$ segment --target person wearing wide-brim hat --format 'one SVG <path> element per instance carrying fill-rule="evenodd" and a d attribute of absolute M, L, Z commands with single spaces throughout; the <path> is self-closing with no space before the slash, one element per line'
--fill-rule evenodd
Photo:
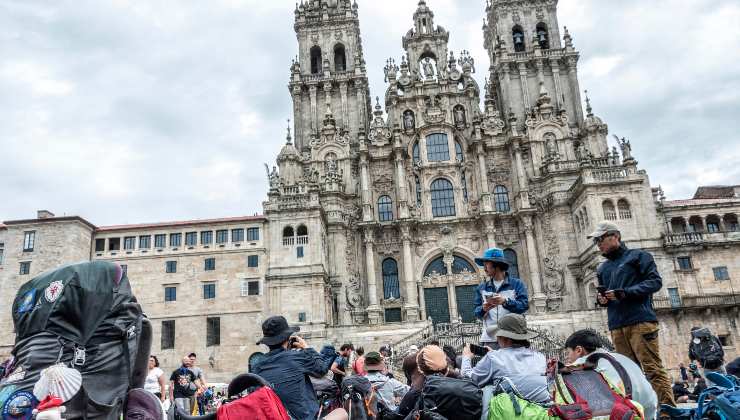
<path fill-rule="evenodd" d="M 386 368 L 384 357 L 378 352 L 370 352 L 365 355 L 365 368 L 368 372 L 365 377 L 370 381 L 377 393 L 380 399 L 390 410 L 395 411 L 397 408 L 396 400 L 404 397 L 410 387 L 391 377 L 383 373 Z"/>
<path fill-rule="evenodd" d="M 509 313 L 524 314 L 529 308 L 527 288 L 523 281 L 510 274 L 511 263 L 502 250 L 498 248 L 490 248 L 485 251 L 482 256 L 475 258 L 476 265 L 482 266 L 488 280 L 478 286 L 474 299 L 474 313 L 477 318 L 482 320 L 483 326 L 480 340 L 481 344 L 497 348 L 496 339 L 488 333 L 489 329 L 496 326 L 500 318 Z"/>
<path fill-rule="evenodd" d="M 524 399 L 544 405 L 550 401 L 550 397 L 547 386 L 546 371 L 546 359 L 545 355 L 530 348 L 530 341 L 538 336 L 537 332 L 529 329 L 525 317 L 519 314 L 509 313 L 500 318 L 497 325 L 489 328 L 487 332 L 490 336 L 495 337 L 500 348 L 496 350 L 490 349 L 473 369 L 471 360 L 473 356 L 468 344 L 463 350 L 461 374 L 470 378 L 480 387 L 493 384 L 496 379 L 505 378 L 513 384 Z"/>
<path fill-rule="evenodd" d="M 252 373 L 257 374 L 273 385 L 273 389 L 281 400 L 286 409 L 293 418 L 305 419 L 316 418 L 319 408 L 315 392 L 308 376 L 319 378 L 325 375 L 328 369 L 321 355 L 307 345 L 304 339 L 297 335 L 299 328 L 289 326 L 287 320 L 281 316 L 272 316 L 265 320 L 262 324 L 263 337 L 256 343 L 267 345 L 270 350 L 261 361 L 254 366 Z"/>

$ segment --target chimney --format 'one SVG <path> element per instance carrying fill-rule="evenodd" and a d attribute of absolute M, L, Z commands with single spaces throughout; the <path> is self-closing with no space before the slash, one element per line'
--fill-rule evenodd
<path fill-rule="evenodd" d="M 38 210 L 37 213 L 37 218 L 40 219 L 44 219 L 53 218 L 55 215 L 51 212 L 47 210 Z"/>

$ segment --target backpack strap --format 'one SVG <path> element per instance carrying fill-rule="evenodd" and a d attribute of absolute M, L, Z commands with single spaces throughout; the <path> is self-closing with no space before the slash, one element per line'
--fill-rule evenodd
<path fill-rule="evenodd" d="M 615 369 L 619 375 L 624 387 L 627 400 L 628 399 L 632 399 L 633 389 L 629 375 L 621 363 L 618 362 L 615 357 L 608 353 L 596 352 L 588 356 L 586 360 L 588 364 L 593 366 L 593 370 L 598 364 L 599 360 L 608 360 Z"/>

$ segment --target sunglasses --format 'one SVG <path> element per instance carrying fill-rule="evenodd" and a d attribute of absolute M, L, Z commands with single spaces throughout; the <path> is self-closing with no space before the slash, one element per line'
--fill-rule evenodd
<path fill-rule="evenodd" d="M 595 245 L 599 245 L 601 243 L 607 238 L 614 235 L 611 233 L 607 233 L 603 235 L 602 236 L 593 238 L 593 242 Z"/>

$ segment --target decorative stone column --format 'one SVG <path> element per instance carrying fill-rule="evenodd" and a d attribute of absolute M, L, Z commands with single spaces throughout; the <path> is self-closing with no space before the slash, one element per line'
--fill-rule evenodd
<path fill-rule="evenodd" d="M 555 105 L 558 110 L 562 109 L 563 105 L 561 102 L 562 94 L 562 89 L 560 77 L 560 69 L 559 60 L 555 58 L 550 58 L 550 65 L 553 76 L 555 88 Z"/>
<path fill-rule="evenodd" d="M 399 210 L 398 219 L 409 219 L 409 212 L 407 188 L 407 183 L 405 177 L 405 173 L 403 151 L 401 140 L 400 130 L 394 130 L 394 151 L 396 167 L 396 182 L 398 194 L 398 206 Z"/>
<path fill-rule="evenodd" d="M 547 299 L 546 295 L 542 292 L 542 286 L 539 268 L 539 260 L 534 232 L 534 216 L 526 215 L 521 219 L 523 227 L 526 243 L 530 277 L 532 285 L 531 300 L 534 304 L 536 313 L 544 313 L 546 309 Z"/>
<path fill-rule="evenodd" d="M 521 145 L 518 140 L 514 145 L 515 161 L 520 191 L 520 205 L 522 209 L 526 209 L 530 207 L 528 195 L 528 181 L 526 171 L 525 171 L 521 154 Z"/>
<path fill-rule="evenodd" d="M 578 81 L 577 68 L 577 64 L 578 60 L 577 56 L 569 56 L 567 59 L 568 73 L 571 91 L 574 101 L 573 107 L 576 115 L 576 122 L 580 124 L 583 120 L 583 113 L 581 103 L 581 97 L 579 85 Z"/>
<path fill-rule="evenodd" d="M 454 281 L 454 276 L 452 270 L 452 266 L 454 259 L 453 253 L 445 253 L 443 260 L 447 270 L 447 274 L 448 304 L 450 315 L 450 320 L 455 323 L 460 321 L 457 304 L 456 297 L 456 291 Z"/>
<path fill-rule="evenodd" d="M 530 108 L 530 102 L 528 84 L 528 74 L 526 64 L 527 63 L 521 62 L 518 65 L 520 80 L 521 85 L 524 108 L 526 110 Z"/>
<path fill-rule="evenodd" d="M 373 221 L 373 214 L 371 204 L 371 194 L 369 188 L 369 172 L 368 163 L 369 155 L 367 147 L 364 141 L 360 141 L 360 168 L 362 207 L 362 218 L 363 222 L 369 222 Z"/>
<path fill-rule="evenodd" d="M 404 285 L 406 293 L 406 297 L 404 307 L 406 321 L 411 322 L 419 320 L 419 310 L 417 290 L 417 285 L 414 278 L 414 274 L 411 245 L 411 226 L 407 224 L 400 225 L 402 237 L 403 249 L 404 281 Z"/>
<path fill-rule="evenodd" d="M 366 260 L 366 270 L 368 294 L 368 304 L 367 311 L 369 323 L 372 325 L 377 325 L 381 323 L 382 319 L 381 309 L 378 304 L 378 298 L 375 268 L 374 241 L 374 233 L 373 228 L 368 226 L 364 230 L 364 237 Z"/>
<path fill-rule="evenodd" d="M 489 216 L 490 217 L 484 217 L 483 220 L 485 226 L 485 230 L 487 242 L 487 248 L 496 248 L 497 246 L 495 239 L 495 226 L 493 218 Z"/>
<path fill-rule="evenodd" d="M 479 138 L 476 146 L 476 150 L 479 166 L 480 196 L 482 204 L 482 208 L 484 212 L 489 212 L 493 210 L 492 207 L 491 198 L 489 188 L 489 184 L 485 159 L 485 152 L 482 138 Z M 476 137 L 480 137 L 480 130 L 476 130 Z"/>
<path fill-rule="evenodd" d="M 311 125 L 310 127 L 313 135 L 318 129 L 317 104 L 317 93 L 318 89 L 316 85 L 309 86 L 311 113 Z"/>

